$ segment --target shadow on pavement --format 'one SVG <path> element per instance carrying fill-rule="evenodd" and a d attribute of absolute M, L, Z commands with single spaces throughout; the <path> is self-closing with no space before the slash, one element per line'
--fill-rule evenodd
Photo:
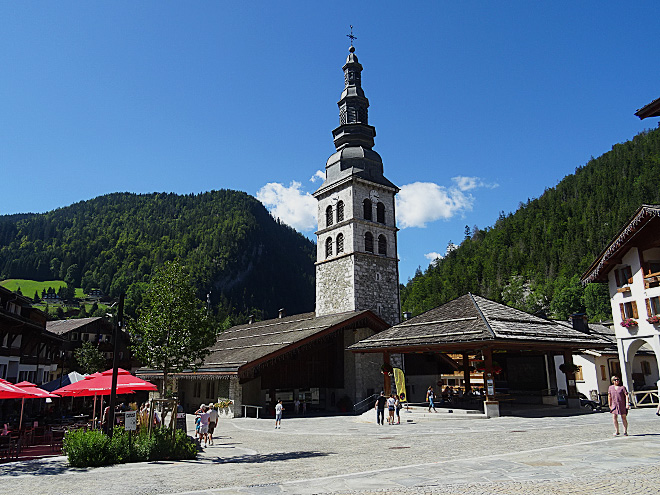
<path fill-rule="evenodd" d="M 332 453 L 317 452 L 311 451 L 299 451 L 295 452 L 288 452 L 280 453 L 262 454 L 246 455 L 228 458 L 221 458 L 219 457 L 211 461 L 215 463 L 260 463 L 280 461 L 284 461 L 294 459 L 298 459 L 320 457 L 331 455 Z"/>
<path fill-rule="evenodd" d="M 16 462 L 5 464 L 0 466 L 0 477 L 9 476 L 38 475 L 38 476 L 47 475 L 57 475 L 69 471 L 78 471 L 83 472 L 87 470 L 86 468 L 71 468 L 67 460 L 57 461 L 41 461 Z"/>

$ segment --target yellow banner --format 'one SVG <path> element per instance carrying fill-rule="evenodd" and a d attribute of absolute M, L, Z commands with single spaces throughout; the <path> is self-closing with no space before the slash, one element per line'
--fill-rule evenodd
<path fill-rule="evenodd" d="M 405 377 L 403 371 L 399 368 L 393 368 L 394 375 L 396 388 L 397 392 L 400 398 L 400 402 L 407 402 L 406 390 L 405 385 Z"/>

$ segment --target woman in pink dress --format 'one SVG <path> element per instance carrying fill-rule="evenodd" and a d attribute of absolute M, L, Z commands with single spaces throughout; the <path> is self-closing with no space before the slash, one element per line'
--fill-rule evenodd
<path fill-rule="evenodd" d="M 612 376 L 612 384 L 608 390 L 608 405 L 613 416 L 613 420 L 615 428 L 614 436 L 619 435 L 619 427 L 617 418 L 620 414 L 624 430 L 624 436 L 627 436 L 627 427 L 628 429 L 627 415 L 629 407 L 629 396 L 626 387 L 622 385 L 618 376 Z"/>

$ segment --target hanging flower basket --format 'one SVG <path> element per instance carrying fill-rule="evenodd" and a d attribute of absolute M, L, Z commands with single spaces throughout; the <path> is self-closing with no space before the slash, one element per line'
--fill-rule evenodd
<path fill-rule="evenodd" d="M 631 318 L 627 318 L 622 321 L 621 321 L 620 325 L 627 328 L 634 327 L 638 325 L 638 322 L 635 320 Z"/>
<path fill-rule="evenodd" d="M 389 364 L 385 364 L 381 365 L 381 372 L 382 374 L 386 374 L 390 376 L 393 376 L 393 367 Z"/>
<path fill-rule="evenodd" d="M 658 315 L 654 315 L 647 318 L 647 322 L 651 324 L 659 324 L 660 322 L 660 316 Z"/>
<path fill-rule="evenodd" d="M 477 372 L 482 373 L 486 371 L 485 365 L 485 361 L 475 361 L 474 364 L 474 368 Z M 497 362 L 493 362 L 492 365 L 493 370 L 492 370 L 494 374 L 499 374 L 502 372 L 502 368 Z"/>
<path fill-rule="evenodd" d="M 580 367 L 574 364 L 573 364 L 564 363 L 559 366 L 560 371 L 561 371 L 566 374 L 573 373 L 573 374 L 579 371 Z"/>

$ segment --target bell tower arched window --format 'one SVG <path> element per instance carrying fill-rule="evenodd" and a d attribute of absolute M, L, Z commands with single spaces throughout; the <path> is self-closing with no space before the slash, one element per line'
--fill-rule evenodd
<path fill-rule="evenodd" d="M 378 202 L 377 205 L 377 222 L 380 223 L 385 224 L 385 206 L 382 202 Z"/>
<path fill-rule="evenodd" d="M 337 222 L 340 222 L 344 220 L 344 202 L 340 200 L 337 204 Z"/>
<path fill-rule="evenodd" d="M 333 249 L 332 248 L 333 241 L 331 237 L 328 237 L 326 240 L 325 244 L 326 258 L 332 256 Z"/>
<path fill-rule="evenodd" d="M 372 220 L 372 203 L 370 199 L 365 199 L 363 202 L 363 213 L 364 219 L 368 220 Z"/>
<path fill-rule="evenodd" d="M 387 241 L 385 236 L 383 235 L 379 235 L 378 240 L 378 254 L 383 255 L 387 255 Z"/>
<path fill-rule="evenodd" d="M 326 226 L 331 226 L 333 223 L 333 215 L 332 206 L 328 206 L 326 209 Z"/>
<path fill-rule="evenodd" d="M 339 233 L 336 238 L 336 248 L 337 254 L 343 253 L 344 251 L 344 237 L 342 233 Z"/>
<path fill-rule="evenodd" d="M 372 236 L 371 232 L 366 232 L 365 235 L 365 251 L 373 253 L 374 251 L 373 234 Z"/>

